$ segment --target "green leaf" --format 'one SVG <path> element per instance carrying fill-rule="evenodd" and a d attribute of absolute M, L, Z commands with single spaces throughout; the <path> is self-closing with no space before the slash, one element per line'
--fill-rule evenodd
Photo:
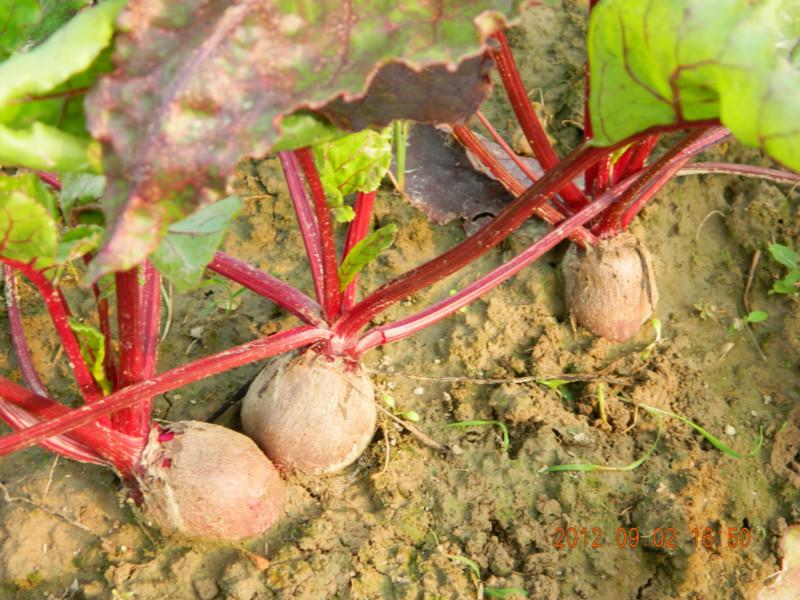
<path fill-rule="evenodd" d="M 387 128 L 380 132 L 365 130 L 313 148 L 315 160 L 330 207 L 334 210 L 338 222 L 349 222 L 354 216 L 352 209 L 345 204 L 344 197 L 355 192 L 370 192 L 376 190 L 389 169 L 392 157 L 391 129 Z"/>
<path fill-rule="evenodd" d="M 205 268 L 212 259 L 220 244 L 231 222 L 241 209 L 242 204 L 238 197 L 231 196 L 220 201 L 205 207 L 183 220 L 173 224 L 152 257 L 154 263 L 161 273 L 174 283 L 181 292 L 197 286 L 201 283 Z"/>
<path fill-rule="evenodd" d="M 281 121 L 298 110 L 310 107 L 316 113 L 337 98 L 356 103 L 367 95 L 368 82 L 377 79 L 383 69 L 400 62 L 417 71 L 436 64 L 452 68 L 484 51 L 487 36 L 503 26 L 504 16 L 513 14 L 522 0 L 444 0 L 440 2 L 380 0 L 355 0 L 345 11 L 338 0 L 303 2 L 232 0 L 138 0 L 120 15 L 120 30 L 115 38 L 115 72 L 103 78 L 87 97 L 86 106 L 90 132 L 104 145 L 105 172 L 111 179 L 104 198 L 111 236 L 90 267 L 90 277 L 132 267 L 154 251 L 169 225 L 201 206 L 220 199 L 237 164 L 244 158 L 264 156 L 281 137 Z M 431 120 L 425 109 L 428 98 L 420 97 L 416 116 Z M 436 122 L 451 122 L 452 113 L 435 113 Z M 486 77 L 476 78 L 474 84 L 487 89 Z"/>
<path fill-rule="evenodd" d="M 299 111 L 284 118 L 281 123 L 282 136 L 276 142 L 272 148 L 272 153 L 325 143 L 347 135 L 349 133 L 339 129 L 322 117 L 306 111 Z"/>
<path fill-rule="evenodd" d="M 749 313 L 745 318 L 746 322 L 751 323 L 757 323 L 765 321 L 768 317 L 768 313 L 764 311 L 758 310 L 754 310 Z"/>
<path fill-rule="evenodd" d="M 605 471 L 630 471 L 637 468 L 650 458 L 657 446 L 661 438 L 663 431 L 663 418 L 657 414 L 658 429 L 655 441 L 642 457 L 624 466 L 609 466 L 597 464 L 587 464 L 583 463 L 573 464 L 564 464 L 547 467 L 541 471 L 545 473 L 562 472 L 582 472 Z"/>
<path fill-rule="evenodd" d="M 63 264 L 82 257 L 98 248 L 102 239 L 103 229 L 95 225 L 77 225 L 77 226 L 65 232 L 57 246 L 56 253 L 56 263 Z"/>
<path fill-rule="evenodd" d="M 742 143 L 760 148 L 773 158 L 796 170 L 800 170 L 800 113 L 797 109 L 800 92 L 800 62 L 797 51 L 800 32 L 800 4 L 795 0 L 650 0 L 605 0 L 593 8 L 589 27 L 588 48 L 592 82 L 589 102 L 596 145 L 608 145 L 654 126 L 719 118 Z"/>
<path fill-rule="evenodd" d="M 90 6 L 92 0 L 10 0 L 0 3 L 0 23 L 4 24 L 0 32 L 0 61 L 28 46 L 34 45 L 45 38 L 72 18 L 80 9 Z"/>
<path fill-rule="evenodd" d="M 340 266 L 339 270 L 341 290 L 345 290 L 347 286 L 364 267 L 392 244 L 397 228 L 395 224 L 389 224 L 375 231 L 356 244 L 347 255 Z"/>
<path fill-rule="evenodd" d="M 100 161 L 101 149 L 97 142 L 70 134 L 45 124 L 37 122 L 28 130 L 12 129 L 0 123 L 0 164 L 7 166 L 21 166 L 33 169 L 60 171 L 85 171 L 102 172 L 102 166 Z"/>
<path fill-rule="evenodd" d="M 52 35 L 43 43 L 28 51 L 13 55 L 0 65 L 0 106 L 6 105 L 9 101 L 27 96 L 46 93 L 69 79 L 74 75 L 89 68 L 104 48 L 110 43 L 114 30 L 114 22 L 118 13 L 125 4 L 127 0 L 109 0 L 96 7 L 83 11 Z"/>
<path fill-rule="evenodd" d="M 800 292 L 800 269 L 796 269 L 787 273 L 786 277 L 775 282 L 770 293 L 792 294 Z"/>
<path fill-rule="evenodd" d="M 35 260 L 36 268 L 43 268 L 52 264 L 55 259 L 58 231 L 51 212 L 55 201 L 47 188 L 32 174 L 27 173 L 14 176 L 0 175 L 0 256 L 27 263 Z"/>
<path fill-rule="evenodd" d="M 102 333 L 97 329 L 90 325 L 82 323 L 73 317 L 69 317 L 69 326 L 75 334 L 79 342 L 81 354 L 89 369 L 93 377 L 103 391 L 104 395 L 109 395 L 112 391 L 112 386 L 110 382 L 106 377 L 103 365 L 106 353 L 105 343 L 105 339 Z"/>
<path fill-rule="evenodd" d="M 61 179 L 62 188 L 59 197 L 59 201 L 62 213 L 65 218 L 69 219 L 70 214 L 75 207 L 90 204 L 97 203 L 102 196 L 106 181 L 105 176 L 82 173 L 64 173 Z"/>
<path fill-rule="evenodd" d="M 769 245 L 768 249 L 771 255 L 774 260 L 790 269 L 796 269 L 798 266 L 798 256 L 796 252 L 785 245 L 773 243 Z"/>

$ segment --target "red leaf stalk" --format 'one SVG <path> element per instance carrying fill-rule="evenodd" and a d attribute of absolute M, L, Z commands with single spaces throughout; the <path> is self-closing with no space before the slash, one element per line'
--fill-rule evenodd
<path fill-rule="evenodd" d="M 299 174 L 299 166 L 295 155 L 291 152 L 280 152 L 279 156 L 291 197 L 302 236 L 312 275 L 317 299 L 320 305 L 325 306 L 325 300 L 323 270 L 323 257 L 322 240 L 317 222 L 311 207 L 311 202 Z"/>
<path fill-rule="evenodd" d="M 443 300 L 420 312 L 398 321 L 370 329 L 358 343 L 355 349 L 356 356 L 376 346 L 402 339 L 447 317 L 502 283 L 536 260 L 564 239 L 584 223 L 590 221 L 617 200 L 635 179 L 631 178 L 603 194 L 591 204 L 565 220 L 517 256 L 479 279 L 460 292 Z"/>
<path fill-rule="evenodd" d="M 324 290 L 322 303 L 328 322 L 332 322 L 338 317 L 341 306 L 341 299 L 340 284 L 336 251 L 332 224 L 322 183 L 314 161 L 312 151 L 308 147 L 293 151 L 305 175 L 311 194 L 313 202 L 321 240 L 322 261 Z"/>
<path fill-rule="evenodd" d="M 0 438 L 0 455 L 33 446 L 55 435 L 59 435 L 96 421 L 100 417 L 135 405 L 149 398 L 216 374 L 329 338 L 332 334 L 328 331 L 307 326 L 302 326 L 226 350 L 165 372 L 147 381 L 126 387 L 91 404 L 84 405 L 65 414 L 32 427 L 17 431 Z M 13 403 L 13 398 L 5 397 L 8 380 L 0 378 L 0 395 Z"/>
<path fill-rule="evenodd" d="M 490 50 L 492 57 L 496 62 L 501 79 L 512 107 L 525 136 L 542 168 L 547 171 L 558 165 L 559 159 L 529 99 L 505 34 L 501 31 L 492 36 L 500 45 L 499 49 Z M 585 206 L 589 202 L 581 191 L 575 185 L 570 182 L 561 193 L 571 210 L 576 210 Z"/>
<path fill-rule="evenodd" d="M 473 133 L 469 128 L 462 126 L 453 126 L 453 133 L 457 140 L 476 156 L 484 164 L 512 195 L 518 197 L 526 191 L 527 187 L 513 176 L 488 150 Z M 543 204 L 535 210 L 535 214 L 550 224 L 560 223 L 565 217 L 563 213 L 548 204 Z M 571 240 L 583 247 L 598 243 L 598 239 L 590 232 L 583 227 L 579 227 L 570 233 Z M 537 181 L 534 177 L 532 181 Z"/>
<path fill-rule="evenodd" d="M 485 253 L 498 244 L 517 228 L 564 185 L 605 154 L 609 150 L 591 147 L 585 144 L 578 148 L 536 182 L 524 193 L 503 209 L 495 218 L 474 234 L 438 257 L 402 275 L 382 286 L 343 315 L 334 327 L 336 337 L 334 348 L 351 350 L 355 347 L 357 334 L 375 316 L 389 306 L 423 288 L 453 273 Z"/>
<path fill-rule="evenodd" d="M 30 264 L 11 259 L 0 257 L 1 261 L 17 270 L 35 286 L 44 301 L 71 367 L 82 396 L 86 402 L 92 402 L 102 397 L 102 392 L 92 376 L 82 356 L 78 340 L 69 325 L 70 311 L 67 302 L 60 290 L 54 287 L 44 274 Z"/>
<path fill-rule="evenodd" d="M 257 269 L 222 252 L 217 252 L 208 268 L 217 273 L 243 286 L 268 299 L 307 323 L 316 326 L 325 326 L 321 306 L 303 293 L 273 276 Z"/>
<path fill-rule="evenodd" d="M 355 216 L 349 225 L 346 236 L 344 248 L 342 254 L 343 261 L 355 245 L 366 237 L 369 231 L 373 211 L 376 192 L 357 192 L 354 207 Z M 358 273 L 346 288 L 343 295 L 342 300 L 341 310 L 346 311 L 351 309 L 355 303 L 358 278 Z"/>

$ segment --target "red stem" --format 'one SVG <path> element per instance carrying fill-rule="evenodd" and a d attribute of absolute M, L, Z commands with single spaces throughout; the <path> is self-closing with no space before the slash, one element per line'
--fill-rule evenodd
<path fill-rule="evenodd" d="M 536 181 L 538 177 L 518 155 L 513 150 L 494 127 L 488 119 L 483 115 L 481 111 L 477 111 L 476 115 L 478 119 L 494 140 L 515 164 L 528 178 L 531 183 Z M 465 126 L 460 128 L 467 129 Z"/>
<path fill-rule="evenodd" d="M 445 318 L 507 280 L 551 249 L 584 223 L 592 219 L 616 201 L 635 179 L 629 179 L 603 194 L 592 203 L 574 215 L 565 220 L 517 256 L 479 279 L 460 292 L 443 300 L 416 314 L 395 322 L 374 328 L 361 338 L 355 349 L 355 354 L 359 355 L 366 351 L 379 345 L 402 339 Z"/>
<path fill-rule="evenodd" d="M 507 189 L 513 195 L 518 198 L 528 188 L 510 173 L 480 141 L 469 128 L 457 125 L 452 127 L 453 133 L 457 140 L 477 157 Z M 548 204 L 544 204 L 536 209 L 535 214 L 551 225 L 559 223 L 565 218 L 563 213 Z M 581 226 L 570 233 L 570 239 L 582 247 L 598 244 L 598 240 L 593 234 Z"/>
<path fill-rule="evenodd" d="M 766 179 L 778 183 L 795 184 L 800 183 L 800 175 L 790 172 L 782 170 L 743 164 L 706 162 L 699 162 L 685 165 L 678 171 L 677 175 L 724 174 Z"/>
<path fill-rule="evenodd" d="M 150 380 L 124 388 L 89 405 L 82 406 L 56 418 L 32 427 L 12 433 L 0 438 L 0 455 L 23 449 L 39 443 L 55 435 L 59 435 L 96 421 L 99 417 L 133 406 L 146 399 L 216 374 L 329 338 L 331 334 L 329 331 L 308 326 L 302 326 L 226 350 L 165 372 Z M 5 388 L 0 386 L 0 396 L 5 397 Z M 0 377 L 0 384 L 7 382 Z"/>
<path fill-rule="evenodd" d="M 632 219 L 643 207 L 645 203 L 655 195 L 688 160 L 701 151 L 727 138 L 730 134 L 727 129 L 720 127 L 699 128 L 688 134 L 657 161 L 648 167 L 617 203 L 604 214 L 595 232 L 602 237 L 611 237 L 626 229 Z"/>
<path fill-rule="evenodd" d="M 145 441 L 139 438 L 131 437 L 106 427 L 99 422 L 85 424 L 68 432 L 59 432 L 58 437 L 34 442 L 59 446 L 56 448 L 48 448 L 60 453 L 65 449 L 69 452 L 76 450 L 82 455 L 78 460 L 98 463 L 110 463 L 122 473 L 129 473 L 138 463 Z M 23 416 L 20 426 L 27 427 L 11 435 L 21 434 L 33 427 L 42 427 L 55 420 L 67 417 L 75 411 L 48 398 L 40 396 L 0 376 L 0 403 L 18 410 L 11 410 L 12 415 Z M 83 408 L 96 407 L 97 403 L 83 406 Z"/>
<path fill-rule="evenodd" d="M 278 153 L 283 168 L 286 181 L 288 186 L 311 269 L 317 300 L 320 305 L 325 305 L 325 299 L 323 269 L 323 258 L 322 241 L 318 225 L 311 207 L 311 202 L 299 174 L 299 166 L 295 155 L 291 152 L 286 151 Z"/>
<path fill-rule="evenodd" d="M 19 309 L 19 300 L 15 270 L 7 264 L 3 264 L 5 283 L 5 292 L 11 336 L 15 352 L 23 378 L 28 386 L 37 394 L 48 397 L 49 393 L 37 372 L 33 363 L 32 355 L 26 337 Z"/>
<path fill-rule="evenodd" d="M 61 184 L 59 179 L 57 175 L 53 173 L 45 171 L 36 170 L 34 171 L 39 178 L 44 182 L 57 191 L 61 191 Z"/>
<path fill-rule="evenodd" d="M 625 151 L 614 166 L 613 175 L 613 181 L 618 181 L 627 177 L 641 170 L 652 152 L 660 136 L 656 134 L 646 138 L 640 142 L 633 145 Z"/>
<path fill-rule="evenodd" d="M 355 199 L 354 208 L 355 216 L 349 225 L 346 236 L 344 248 L 342 254 L 342 261 L 356 244 L 365 238 L 369 230 L 373 211 L 376 192 L 358 192 Z M 341 311 L 348 311 L 354 306 L 356 296 L 358 277 L 357 273 L 352 281 L 346 288 L 342 297 Z"/>
<path fill-rule="evenodd" d="M 65 434 L 47 439 L 41 444 L 45 449 L 65 457 L 78 461 L 105 465 L 106 461 L 89 447 L 77 442 L 71 434 Z M 8 402 L 0 397 L 0 418 L 15 430 L 33 426 L 39 423 L 38 419 L 22 407 Z"/>
<path fill-rule="evenodd" d="M 30 264 L 8 258 L 0 257 L 0 261 L 14 268 L 24 275 L 37 289 L 44 302 L 53 322 L 61 344 L 66 354 L 82 396 L 86 402 L 92 402 L 102 397 L 102 392 L 95 381 L 82 357 L 78 341 L 69 325 L 70 310 L 62 293 L 52 285 L 42 272 L 36 269 Z"/>
<path fill-rule="evenodd" d="M 139 267 L 115 274 L 115 284 L 117 304 L 117 322 L 119 346 L 119 359 L 120 369 L 117 388 L 123 388 L 143 380 L 145 332 L 143 325 L 142 290 L 139 281 Z M 149 429 L 150 414 L 149 407 L 145 404 L 147 411 L 143 416 L 138 409 L 125 409 L 111 416 L 112 427 L 116 430 L 129 435 L 146 437 Z"/>
<path fill-rule="evenodd" d="M 341 305 L 341 296 L 339 275 L 333 228 L 322 183 L 314 161 L 312 151 L 306 147 L 294 151 L 306 178 L 312 197 L 321 240 L 324 293 L 323 307 L 328 322 L 332 322 L 339 316 Z"/>
<path fill-rule="evenodd" d="M 343 315 L 334 327 L 336 335 L 332 345 L 332 349 L 343 351 L 354 348 L 358 332 L 378 314 L 392 304 L 453 273 L 476 259 L 498 244 L 516 229 L 565 184 L 607 153 L 607 149 L 596 148 L 583 144 L 531 186 L 528 190 L 504 208 L 495 218 L 474 234 L 438 257 L 402 275 L 382 286 Z"/>
<path fill-rule="evenodd" d="M 326 326 L 322 313 L 322 307 L 300 291 L 269 274 L 259 270 L 222 252 L 217 252 L 208 268 L 217 273 L 243 286 L 268 299 L 299 318 L 309 324 L 322 327 Z"/>
<path fill-rule="evenodd" d="M 548 171 L 553 168 L 559 163 L 559 159 L 529 99 L 504 32 L 500 31 L 491 36 L 500 43 L 500 49 L 491 49 L 490 52 L 497 65 L 502 82 L 518 121 L 536 158 L 544 170 Z M 570 182 L 564 188 L 561 193 L 569 208 L 574 211 L 586 206 L 588 201 L 579 188 Z"/>

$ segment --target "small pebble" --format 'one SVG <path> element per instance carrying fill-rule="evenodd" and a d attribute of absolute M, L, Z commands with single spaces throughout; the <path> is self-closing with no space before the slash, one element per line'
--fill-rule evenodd
<path fill-rule="evenodd" d="M 413 392 L 414 394 L 420 396 L 424 394 L 424 387 L 420 386 L 415 388 L 414 387 Z"/>
<path fill-rule="evenodd" d="M 735 436 L 736 434 L 736 430 L 733 426 L 729 425 L 726 425 L 724 429 L 725 434 L 729 436 Z"/>

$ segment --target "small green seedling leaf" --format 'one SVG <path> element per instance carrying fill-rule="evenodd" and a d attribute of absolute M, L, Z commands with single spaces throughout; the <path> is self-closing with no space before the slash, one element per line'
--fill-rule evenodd
<path fill-rule="evenodd" d="M 761 448 L 763 441 L 763 428 L 760 428 L 758 440 L 753 448 L 748 454 L 744 455 L 736 452 L 719 439 L 696 423 L 681 415 L 643 404 L 637 404 L 642 408 L 652 414 L 666 416 L 674 418 L 688 425 L 696 431 L 703 437 L 713 446 L 722 452 L 734 458 L 751 458 L 755 457 Z"/>
<path fill-rule="evenodd" d="M 541 471 L 545 473 L 562 472 L 582 472 L 605 471 L 630 471 L 635 469 L 642 465 L 653 453 L 659 442 L 663 432 L 663 418 L 657 414 L 658 430 L 656 439 L 652 445 L 642 457 L 635 461 L 624 466 L 619 467 L 594 464 L 585 464 L 583 463 L 558 465 L 547 467 Z"/>
<path fill-rule="evenodd" d="M 370 192 L 376 190 L 389 169 L 391 163 L 392 151 L 390 127 L 380 132 L 365 130 L 313 148 L 315 160 L 330 207 L 333 209 L 338 222 L 348 222 L 355 216 L 352 208 L 345 204 L 344 196 L 357 192 Z"/>
<path fill-rule="evenodd" d="M 421 417 L 417 412 L 412 410 L 413 411 L 408 411 L 396 413 L 397 416 L 407 421 L 415 423 L 420 421 Z"/>
<path fill-rule="evenodd" d="M 392 223 L 375 231 L 356 244 L 346 256 L 339 268 L 340 287 L 343 292 L 355 277 L 367 264 L 375 259 L 381 252 L 390 247 L 393 242 L 398 227 Z"/>
<path fill-rule="evenodd" d="M 178 290 L 183 291 L 194 288 L 201 284 L 205 268 L 214 256 L 231 222 L 241 209 L 242 203 L 237 197 L 231 196 L 205 207 L 183 220 L 171 225 L 152 258 L 154 263 L 161 273 L 175 285 Z"/>
<path fill-rule="evenodd" d="M 798 257 L 797 253 L 785 245 L 774 243 L 769 245 L 768 249 L 772 258 L 777 262 L 790 269 L 796 269 L 798 266 Z"/>
<path fill-rule="evenodd" d="M 550 389 L 556 391 L 559 396 L 567 400 L 571 400 L 573 396 L 571 390 L 566 386 L 571 382 L 563 379 L 544 379 L 542 380 L 537 380 L 537 383 L 544 385 Z"/>
<path fill-rule="evenodd" d="M 70 316 L 69 323 L 70 327 L 77 337 L 80 347 L 81 354 L 89 369 L 94 379 L 100 386 L 105 396 L 112 392 L 112 387 L 110 382 L 106 377 L 103 366 L 106 352 L 104 336 L 100 331 L 92 326 L 81 322 Z"/>
<path fill-rule="evenodd" d="M 0 175 L 0 256 L 26 263 L 34 261 L 37 268 L 45 268 L 55 261 L 58 235 L 56 222 L 52 215 L 55 199 L 46 187 L 34 174 L 27 173 L 14 176 Z"/>
<path fill-rule="evenodd" d="M 462 421 L 448 424 L 447 427 L 452 428 L 462 428 L 478 426 L 496 426 L 501 429 L 502 437 L 502 451 L 507 453 L 510 445 L 510 438 L 508 428 L 504 422 L 495 420 L 473 420 L 471 421 Z"/>
<path fill-rule="evenodd" d="M 745 318 L 745 322 L 753 324 L 754 323 L 759 323 L 765 321 L 768 317 L 768 313 L 764 311 L 758 310 L 751 311 Z"/>
<path fill-rule="evenodd" d="M 790 271 L 784 278 L 779 280 L 774 283 L 772 288 L 769 293 L 793 294 L 800 292 L 800 268 Z"/>
<path fill-rule="evenodd" d="M 391 409 L 394 409 L 396 405 L 396 401 L 395 400 L 392 396 L 388 394 L 384 394 L 382 398 L 383 401 L 385 405 Z"/>
<path fill-rule="evenodd" d="M 0 65 L 0 106 L 29 95 L 44 94 L 78 73 L 87 69 L 110 42 L 114 31 L 114 22 L 118 13 L 125 4 L 127 0 L 108 0 L 98 6 L 81 12 L 41 44 L 30 50 L 13 55 Z"/>

